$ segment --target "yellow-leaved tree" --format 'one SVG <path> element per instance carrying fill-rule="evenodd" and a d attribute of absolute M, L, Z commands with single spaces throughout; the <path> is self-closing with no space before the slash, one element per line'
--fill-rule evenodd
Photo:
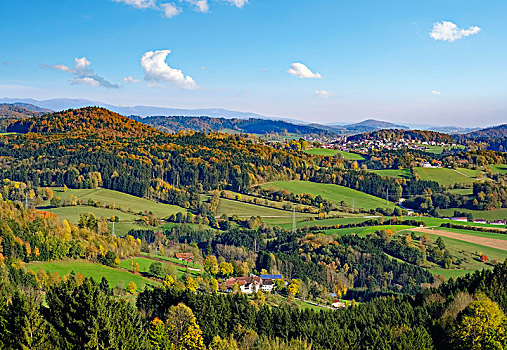
<path fill-rule="evenodd" d="M 206 350 L 203 339 L 201 330 L 191 309 L 182 303 L 172 307 L 168 311 L 167 319 L 165 323 L 161 320 L 157 318 L 150 322 L 148 329 L 148 336 L 152 349 L 159 350 Z"/>
<path fill-rule="evenodd" d="M 472 350 L 489 349 L 503 349 L 507 348 L 507 317 L 499 307 L 497 303 L 491 300 L 484 295 L 479 295 L 478 300 L 471 302 L 458 316 L 450 331 L 451 342 L 456 349 Z"/>

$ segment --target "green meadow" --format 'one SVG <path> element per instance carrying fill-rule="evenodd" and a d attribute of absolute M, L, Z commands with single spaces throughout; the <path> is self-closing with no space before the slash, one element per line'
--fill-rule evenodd
<path fill-rule="evenodd" d="M 155 216 L 163 218 L 169 216 L 174 213 L 181 212 L 186 212 L 186 210 L 178 206 L 161 203 L 112 190 L 100 188 L 98 189 L 70 189 L 64 192 L 61 188 L 54 189 L 54 196 L 58 196 L 64 199 L 68 198 L 71 194 L 85 202 L 89 200 L 97 201 L 106 204 L 115 204 L 125 210 L 137 213 L 148 211 L 152 212 Z"/>
<path fill-rule="evenodd" d="M 408 168 L 404 168 L 402 169 L 388 169 L 374 170 L 370 170 L 370 172 L 380 175 L 380 176 L 391 177 L 401 178 L 408 179 L 412 178 L 412 174 Z"/>
<path fill-rule="evenodd" d="M 335 156 L 339 154 L 345 159 L 348 160 L 353 160 L 360 161 L 365 159 L 362 155 L 355 153 L 347 152 L 333 149 L 315 148 L 311 148 L 313 149 L 308 149 L 304 151 L 305 153 L 314 155 L 327 156 Z"/>
<path fill-rule="evenodd" d="M 368 209 L 375 209 L 380 207 L 385 208 L 387 207 L 392 209 L 396 206 L 390 202 L 386 203 L 384 199 L 380 198 L 349 188 L 333 184 L 316 183 L 307 181 L 278 181 L 276 182 L 267 183 L 262 185 L 263 188 L 272 188 L 276 190 L 285 190 L 297 194 L 305 193 L 314 195 L 315 196 L 320 195 L 324 198 L 329 200 L 335 203 L 338 207 L 343 200 L 349 207 Z"/>
<path fill-rule="evenodd" d="M 472 183 L 476 181 L 476 177 L 479 172 L 474 170 L 460 168 L 456 171 L 452 169 L 446 168 L 430 168 L 417 167 L 415 170 L 421 180 L 435 181 L 439 183 L 440 185 L 445 186 L 457 184 L 468 184 Z"/>
<path fill-rule="evenodd" d="M 159 284 L 158 282 L 129 272 L 122 269 L 109 267 L 104 265 L 82 260 L 84 261 L 69 261 L 47 262 L 33 262 L 26 265 L 26 270 L 31 270 L 36 272 L 40 269 L 53 273 L 56 272 L 62 277 L 71 273 L 71 272 L 80 273 L 86 277 L 93 277 L 96 281 L 100 281 L 104 277 L 108 280 L 111 287 L 119 286 L 126 286 L 132 280 L 137 286 L 139 290 L 143 289 L 146 284 L 156 285 Z"/>

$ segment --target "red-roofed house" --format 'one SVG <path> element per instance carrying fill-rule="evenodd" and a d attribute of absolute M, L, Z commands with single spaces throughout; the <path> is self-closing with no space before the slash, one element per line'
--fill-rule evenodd
<path fill-rule="evenodd" d="M 193 262 L 194 257 L 192 253 L 176 253 L 175 256 L 178 260 L 190 262 Z"/>

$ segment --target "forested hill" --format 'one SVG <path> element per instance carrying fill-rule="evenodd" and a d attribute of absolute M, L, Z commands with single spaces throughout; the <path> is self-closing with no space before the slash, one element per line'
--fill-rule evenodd
<path fill-rule="evenodd" d="M 35 116 L 39 116 L 44 113 L 39 111 L 34 111 L 28 108 L 14 104 L 0 104 L 0 118 L 15 119 L 20 119 L 27 118 Z"/>
<path fill-rule="evenodd" d="M 191 200 L 183 190 L 190 186 L 204 190 L 223 188 L 242 190 L 251 184 L 278 179 L 292 179 L 299 173 L 308 176 L 315 165 L 322 166 L 324 160 L 295 150 L 278 149 L 235 135 L 207 134 L 189 131 L 170 135 L 103 108 L 82 108 L 19 121 L 10 127 L 10 131 L 22 133 L 0 137 L 0 157 L 2 161 L 1 177 L 15 181 L 30 182 L 38 186 L 66 185 L 71 188 L 88 188 L 91 181 L 101 186 L 142 197 L 158 196 L 162 201 L 184 205 Z M 164 191 L 155 190 L 161 186 L 165 187 Z M 335 163 L 341 160 L 331 160 Z"/>
<path fill-rule="evenodd" d="M 363 132 L 370 132 L 387 129 L 408 129 L 408 127 L 402 125 L 398 125 L 390 122 L 383 121 L 370 119 L 353 124 L 343 126 L 350 132 L 362 133 Z"/>
<path fill-rule="evenodd" d="M 7 132 L 28 133 L 62 133 L 85 134 L 94 134 L 100 137 L 147 137 L 161 134 L 161 132 L 151 127 L 126 117 L 103 108 L 95 107 L 87 107 L 79 109 L 73 109 L 32 118 L 26 118 L 15 122 L 7 127 Z"/>
<path fill-rule="evenodd" d="M 400 138 L 406 139 L 424 141 L 446 142 L 448 143 L 454 141 L 453 136 L 446 134 L 432 131 L 424 130 L 414 130 L 392 129 L 387 130 L 382 130 L 360 134 L 348 137 L 349 141 L 364 139 L 364 138 L 369 139 L 402 139 Z"/>
<path fill-rule="evenodd" d="M 40 116 L 44 113 L 40 111 L 34 111 L 26 107 L 30 106 L 22 106 L 14 104 L 0 104 L 0 132 L 5 132 L 8 126 L 17 120 L 27 118 Z"/>
<path fill-rule="evenodd" d="M 215 131 L 228 131 L 257 134 L 280 133 L 311 134 L 331 134 L 331 132 L 323 129 L 311 126 L 295 124 L 283 121 L 260 119 L 253 118 L 245 119 L 238 119 L 214 118 L 205 116 L 197 117 L 175 116 L 166 117 L 162 116 L 154 116 L 145 118 L 132 117 L 137 120 L 165 132 L 171 133 L 175 133 L 182 130 L 204 131 L 208 130 Z"/>
<path fill-rule="evenodd" d="M 485 139 L 502 138 L 507 137 L 507 124 L 504 124 L 493 127 L 487 128 L 469 133 L 464 135 L 463 136 L 469 139 Z"/>
<path fill-rule="evenodd" d="M 476 142 L 483 142 L 488 144 L 488 149 L 499 151 L 504 151 L 507 147 L 507 124 L 503 124 L 493 127 L 487 128 L 462 135 L 457 135 L 455 138 L 461 142 L 473 141 Z"/>

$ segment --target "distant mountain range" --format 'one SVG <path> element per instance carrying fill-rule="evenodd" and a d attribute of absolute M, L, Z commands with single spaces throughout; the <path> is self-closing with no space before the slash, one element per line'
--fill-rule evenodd
<path fill-rule="evenodd" d="M 343 123 L 335 123 L 325 124 L 311 123 L 289 118 L 264 116 L 256 113 L 236 111 L 218 108 L 202 109 L 188 109 L 147 106 L 133 106 L 129 107 L 117 106 L 105 103 L 83 99 L 71 99 L 63 98 L 43 100 L 38 100 L 27 98 L 0 98 L 0 103 L 13 104 L 20 108 L 24 108 L 34 113 L 45 113 L 92 106 L 102 107 L 123 115 L 146 122 L 139 118 L 151 117 L 150 122 L 160 129 L 171 130 L 180 130 L 184 128 L 197 129 L 192 123 L 197 121 L 204 125 L 210 123 L 208 130 L 231 129 L 241 132 L 259 133 L 280 132 L 284 130 L 293 130 L 297 133 L 315 133 L 346 135 L 357 134 L 387 129 L 417 129 L 434 131 L 451 134 L 469 134 L 475 132 L 481 132 L 479 128 L 465 128 L 453 126 L 413 125 L 406 126 L 384 121 L 369 119 L 356 123 L 349 124 Z M 208 117 L 213 120 L 205 121 L 201 119 L 184 120 L 183 117 Z M 282 121 L 286 123 L 265 123 L 260 120 Z M 165 121 L 158 117 L 169 117 L 173 118 Z M 236 122 L 226 122 L 232 119 L 236 119 Z M 239 120 L 249 120 L 240 124 Z M 30 112 L 25 114 L 29 116 Z M 179 126 L 174 123 L 178 122 Z"/>
<path fill-rule="evenodd" d="M 200 109 L 191 109 L 173 108 L 150 106 L 133 106 L 129 107 L 117 106 L 101 102 L 82 99 L 66 99 L 66 98 L 42 100 L 10 98 L 0 98 L 0 103 L 20 104 L 21 103 L 29 104 L 55 111 L 60 111 L 69 109 L 73 109 L 91 106 L 102 107 L 126 116 L 137 116 L 141 117 L 156 116 L 189 116 L 193 117 L 206 116 L 218 118 L 230 118 L 245 119 L 252 118 L 276 120 L 283 120 L 294 123 L 301 124 L 308 124 L 306 122 L 288 118 L 264 116 L 256 113 L 235 111 L 220 108 Z"/>

